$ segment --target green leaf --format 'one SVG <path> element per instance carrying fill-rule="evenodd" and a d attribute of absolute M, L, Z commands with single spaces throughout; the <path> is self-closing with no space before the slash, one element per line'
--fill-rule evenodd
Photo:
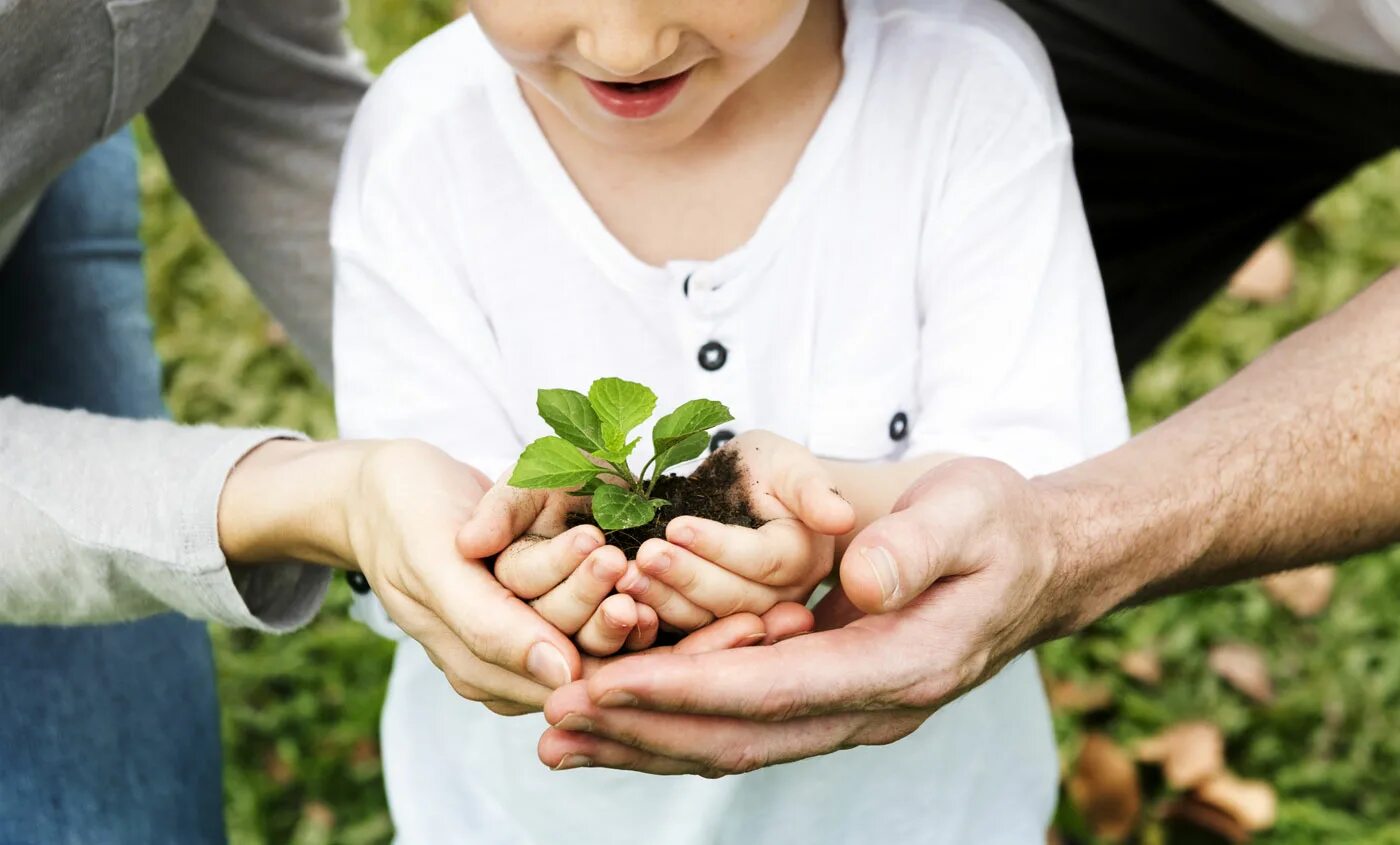
<path fill-rule="evenodd" d="M 592 496 L 599 487 L 605 484 L 601 477 L 596 475 L 585 483 L 577 490 L 571 492 L 570 495 L 580 497 L 585 497 Z"/>
<path fill-rule="evenodd" d="M 653 498 L 649 500 L 651 505 L 658 511 L 662 508 L 668 506 L 672 503 L 668 500 L 660 498 Z"/>
<path fill-rule="evenodd" d="M 652 435 L 656 453 L 661 453 L 676 443 L 698 432 L 704 432 L 715 426 L 733 419 L 731 412 L 724 404 L 713 400 L 698 399 L 684 403 L 675 410 L 661 418 L 654 427 Z"/>
<path fill-rule="evenodd" d="M 601 421 L 586 396 L 576 391 L 564 389 L 540 389 L 537 395 L 537 408 L 540 415 L 560 437 L 577 447 L 593 453 L 601 451 L 606 447 L 601 429 Z"/>
<path fill-rule="evenodd" d="M 604 469 L 595 464 L 576 447 L 560 437 L 543 437 L 529 444 L 522 454 L 512 474 L 509 485 L 521 488 L 542 488 L 546 489 L 571 487 L 585 484 Z"/>
<path fill-rule="evenodd" d="M 589 400 L 602 424 L 602 430 L 607 447 L 612 450 L 621 449 L 628 433 L 648 418 L 655 410 L 656 396 L 650 389 L 640 384 L 616 378 L 603 378 L 595 381 L 590 387 Z"/>
<path fill-rule="evenodd" d="M 605 483 L 595 491 L 592 502 L 592 511 L 597 524 L 605 530 L 618 530 L 637 527 L 647 524 L 655 518 L 656 508 L 646 499 L 629 490 Z"/>
<path fill-rule="evenodd" d="M 658 454 L 654 477 L 659 478 L 662 472 L 669 468 L 697 457 L 702 454 L 708 445 L 710 439 L 706 431 L 698 431 L 674 443 Z"/>
<path fill-rule="evenodd" d="M 606 449 L 598 453 L 599 457 L 607 461 L 621 465 L 625 463 L 640 442 L 640 438 L 635 438 L 620 449 Z"/>

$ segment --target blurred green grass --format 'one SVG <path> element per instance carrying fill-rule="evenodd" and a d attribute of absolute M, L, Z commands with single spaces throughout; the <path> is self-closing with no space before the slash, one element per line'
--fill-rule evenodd
<path fill-rule="evenodd" d="M 1224 727 L 1232 768 L 1276 785 L 1280 794 L 1280 824 L 1256 841 L 1270 845 L 1317 843 L 1400 844 L 1400 550 L 1359 557 L 1342 568 L 1331 608 L 1317 619 L 1300 622 L 1250 584 L 1214 590 L 1115 615 L 1074 639 L 1053 643 L 1040 650 L 1048 674 L 1106 685 L 1114 703 L 1109 711 L 1088 717 L 1058 712 L 1055 722 L 1062 749 L 1070 758 L 1087 726 L 1127 742 L 1186 718 L 1206 718 Z M 338 582 L 326 609 L 311 627 L 278 639 L 216 628 L 225 747 L 227 809 L 232 845 L 388 842 L 392 834 L 380 774 L 376 727 L 393 649 L 345 616 L 348 594 Z M 324 438 L 335 434 L 331 396 L 267 317 L 179 199 L 146 135 L 142 134 L 142 189 L 152 306 L 170 410 L 180 421 L 289 426 Z M 1362 170 L 1284 231 L 1298 264 L 1297 289 L 1279 306 L 1248 305 L 1220 296 L 1131 378 L 1130 407 L 1135 427 L 1149 426 L 1213 387 L 1287 333 L 1338 306 L 1387 268 L 1400 264 L 1400 154 Z M 375 69 L 452 16 L 451 0 L 353 0 L 350 27 Z M 1252 703 L 1223 683 L 1206 665 L 1207 649 L 1222 642 L 1250 642 L 1265 650 L 1279 693 L 1268 706 Z M 1117 666 L 1124 651 L 1151 647 L 1161 655 L 1166 679 L 1151 689 L 1126 678 Z M 1165 843 L 1161 830 L 1149 824 L 1140 841 Z M 1074 827 L 1075 811 L 1066 805 L 1062 816 Z"/>

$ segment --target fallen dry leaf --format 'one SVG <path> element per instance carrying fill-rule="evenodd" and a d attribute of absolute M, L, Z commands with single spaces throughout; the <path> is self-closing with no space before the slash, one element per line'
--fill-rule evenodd
<path fill-rule="evenodd" d="M 307 801 L 302 808 L 302 815 L 310 825 L 321 830 L 330 830 L 335 826 L 336 816 L 332 808 L 328 805 L 319 801 Z"/>
<path fill-rule="evenodd" d="M 1143 741 L 1137 746 L 1137 758 L 1142 761 L 1161 765 L 1168 784 L 1175 789 L 1188 789 L 1225 770 L 1224 749 L 1224 738 L 1219 728 L 1211 723 L 1200 721 L 1177 724 L 1158 735 Z"/>
<path fill-rule="evenodd" d="M 1212 670 L 1232 686 L 1255 701 L 1267 704 L 1274 700 L 1274 688 L 1267 662 L 1261 650 L 1255 646 L 1240 643 L 1216 645 L 1209 651 L 1208 664 Z"/>
<path fill-rule="evenodd" d="M 1125 674 L 1141 683 L 1153 687 L 1162 681 L 1162 670 L 1159 656 L 1155 651 L 1147 649 L 1126 652 L 1120 659 L 1119 664 L 1120 668 Z"/>
<path fill-rule="evenodd" d="M 1335 565 L 1326 564 L 1283 572 L 1262 579 L 1262 587 L 1272 599 L 1300 618 L 1307 618 L 1315 616 L 1324 610 L 1330 602 L 1337 574 Z"/>
<path fill-rule="evenodd" d="M 1268 829 L 1274 825 L 1277 815 L 1277 795 L 1272 786 L 1262 781 L 1242 779 L 1229 772 L 1220 772 L 1196 786 L 1195 794 L 1201 801 L 1226 813 L 1248 831 L 1258 831 Z"/>
<path fill-rule="evenodd" d="M 1228 283 L 1228 291 L 1231 296 L 1248 302 L 1277 303 L 1288 297 L 1292 289 L 1295 270 L 1293 256 L 1288 246 L 1278 239 L 1271 239 L 1258 248 L 1234 274 Z"/>
<path fill-rule="evenodd" d="M 1204 830 L 1233 845 L 1243 845 L 1251 840 L 1251 833 L 1227 813 L 1189 794 L 1175 799 L 1161 809 L 1162 818 L 1170 824 L 1187 826 L 1196 832 Z"/>
<path fill-rule="evenodd" d="M 1113 703 L 1112 691 L 1106 684 L 1099 682 L 1082 682 L 1071 680 L 1049 680 L 1047 684 L 1047 695 L 1053 709 L 1060 712 L 1077 713 L 1090 713 L 1106 709 Z"/>
<path fill-rule="evenodd" d="M 1135 829 L 1141 807 L 1140 787 L 1136 768 L 1130 756 L 1107 735 L 1091 732 L 1086 738 L 1067 784 L 1068 792 L 1087 824 L 1096 836 L 1112 842 L 1122 842 Z"/>

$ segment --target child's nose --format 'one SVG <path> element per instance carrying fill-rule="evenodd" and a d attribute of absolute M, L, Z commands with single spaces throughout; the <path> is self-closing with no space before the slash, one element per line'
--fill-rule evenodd
<path fill-rule="evenodd" d="M 619 14 L 593 26 L 580 28 L 576 37 L 577 49 L 583 58 L 609 74 L 624 80 L 642 76 L 649 70 L 658 66 L 676 52 L 680 42 L 681 28 L 654 20 L 643 9 L 636 12 Z"/>

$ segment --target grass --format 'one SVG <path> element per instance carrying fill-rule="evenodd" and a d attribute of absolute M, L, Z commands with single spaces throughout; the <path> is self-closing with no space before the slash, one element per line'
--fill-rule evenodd
<path fill-rule="evenodd" d="M 1114 615 L 1080 637 L 1047 645 L 1040 653 L 1048 674 L 1096 682 L 1111 690 L 1112 708 L 1091 717 L 1058 712 L 1055 720 L 1062 750 L 1069 760 L 1087 726 L 1128 742 L 1185 718 L 1205 718 L 1223 726 L 1232 768 L 1276 785 L 1280 795 L 1280 823 L 1257 840 L 1268 845 L 1400 842 L 1400 551 L 1358 557 L 1342 567 L 1332 607 L 1316 620 L 1298 621 L 1249 584 L 1201 593 Z M 316 623 L 292 636 L 275 638 L 219 629 L 214 632 L 220 669 L 228 818 L 232 843 L 383 843 L 392 836 L 381 781 L 376 729 L 392 648 L 344 615 L 349 595 L 339 583 Z M 143 135 L 142 183 L 152 303 L 169 407 L 181 421 L 291 426 L 325 438 L 335 433 L 331 396 L 266 316 L 175 194 L 159 159 Z M 1280 306 L 1245 305 L 1222 297 L 1209 305 L 1131 379 L 1130 404 L 1135 426 L 1147 426 L 1212 388 L 1285 334 L 1331 310 L 1400 259 L 1400 155 L 1362 171 L 1285 231 L 1299 268 L 1296 292 Z M 356 0 L 352 5 L 351 28 L 375 68 L 452 16 L 450 0 Z M 1266 653 L 1279 691 L 1272 705 L 1255 705 L 1220 681 L 1206 665 L 1206 649 L 1224 641 L 1253 643 Z M 1124 650 L 1154 647 L 1162 657 L 1165 681 L 1150 689 L 1130 680 L 1117 667 Z M 1147 843 L 1173 841 L 1151 823 L 1139 835 Z M 1076 826 L 1075 808 L 1065 805 L 1062 817 Z"/>

